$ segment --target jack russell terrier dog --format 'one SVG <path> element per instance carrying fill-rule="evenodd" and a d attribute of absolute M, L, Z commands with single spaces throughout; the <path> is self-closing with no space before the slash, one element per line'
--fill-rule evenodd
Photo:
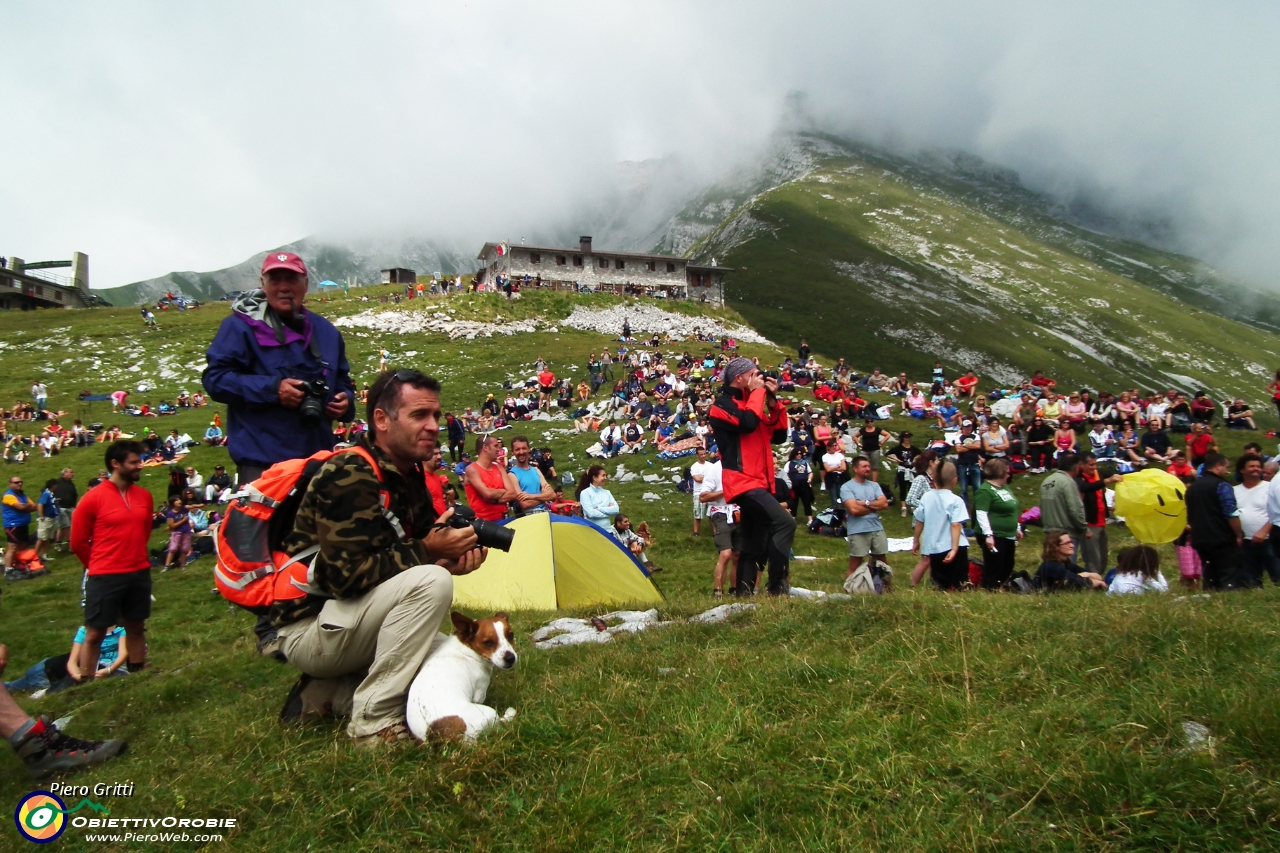
<path fill-rule="evenodd" d="M 457 612 L 451 612 L 455 632 L 451 635 L 438 634 L 409 691 L 406 718 L 412 734 L 422 741 L 429 736 L 443 740 L 473 740 L 483 731 L 499 720 L 498 711 L 484 704 L 493 669 L 512 669 L 518 658 L 513 646 L 513 635 L 507 614 L 500 612 L 489 618 L 474 621 Z M 503 721 L 510 720 L 517 712 L 509 707 L 501 717 Z"/>

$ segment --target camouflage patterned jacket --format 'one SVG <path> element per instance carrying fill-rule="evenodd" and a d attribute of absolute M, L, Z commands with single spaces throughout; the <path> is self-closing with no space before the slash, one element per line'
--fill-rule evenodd
<path fill-rule="evenodd" d="M 357 440 L 379 461 L 392 512 L 400 521 L 407 537 L 400 541 L 379 508 L 380 486 L 373 468 L 357 453 L 341 453 L 325 463 L 313 478 L 299 508 L 293 533 L 285 539 L 284 550 L 291 555 L 317 543 L 320 548 L 314 567 L 314 583 L 329 596 L 340 599 L 355 598 L 407 568 L 431 562 L 421 540 L 427 535 L 436 517 L 420 465 L 407 479 L 387 456 L 363 434 Z M 318 595 L 274 604 L 270 617 L 277 627 L 317 615 L 326 599 Z"/>

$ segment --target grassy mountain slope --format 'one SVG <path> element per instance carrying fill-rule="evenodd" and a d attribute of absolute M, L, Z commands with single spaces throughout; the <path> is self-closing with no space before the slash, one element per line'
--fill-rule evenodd
<path fill-rule="evenodd" d="M 1279 824 L 1280 638 L 1273 629 L 1278 589 L 1202 599 L 945 595 L 905 585 L 914 557 L 890 554 L 900 585 L 891 596 L 842 602 L 768 601 L 720 626 L 675 625 L 596 646 L 536 651 L 528 635 L 553 614 L 515 613 L 519 668 L 495 677 L 488 701 L 520 711 L 514 722 L 473 748 L 425 746 L 372 755 L 351 749 L 338 722 L 283 728 L 275 719 L 293 677 L 289 669 L 254 656 L 250 619 L 211 593 L 209 558 L 155 579 L 149 671 L 22 703 L 32 711 L 71 718 L 71 734 L 129 738 L 129 755 L 78 780 L 136 783 L 135 797 L 104 800 L 116 817 L 235 817 L 226 850 L 488 850 L 1075 849 L 1272 849 Z M 0 378 L 0 398 L 22 398 L 37 376 L 51 386 L 51 404 L 87 420 L 111 421 L 108 404 L 77 405 L 75 392 L 147 384 L 152 400 L 194 387 L 199 357 L 228 308 L 218 305 L 160 317 L 160 330 L 145 334 L 130 308 L 0 315 L 7 371 Z M 392 350 L 394 363 L 418 366 L 443 377 L 446 408 L 473 405 L 544 355 L 558 374 L 584 377 L 587 355 L 609 344 L 606 335 L 545 325 L 539 333 L 452 341 L 440 334 L 389 335 L 348 327 L 348 353 L 358 382 L 373 378 L 379 345 Z M 609 485 L 624 511 L 654 527 L 664 620 L 707 610 L 714 545 L 689 535 L 689 496 L 639 481 Z M 45 656 L 65 652 L 79 620 L 79 570 L 61 555 L 50 578 L 5 586 L 0 604 L 0 641 L 10 646 L 9 679 Z M 563 318 L 577 304 L 612 304 L 608 298 L 534 293 L 512 304 L 487 295 L 389 307 L 393 312 L 451 311 L 461 319 Z M 801 534 L 796 540 L 793 584 L 835 592 L 844 576 L 845 543 Z M 101 464 L 97 447 L 8 467 L 33 486 L 70 464 L 80 484 Z M 564 425 L 533 422 L 519 429 L 555 451 L 561 471 L 581 472 L 589 438 L 552 431 Z M 13 804 L 32 788 L 9 751 L 0 753 L 0 801 Z M 209 409 L 124 426 L 200 431 Z M 1181 727 L 1185 720 L 1200 721 L 1214 734 L 1212 751 L 1188 751 Z M 312 304 L 330 318 L 368 309 L 357 295 Z M 1041 534 L 1033 528 L 1018 552 L 1019 568 L 1035 569 Z M 199 447 L 185 461 L 208 474 L 226 451 Z M 669 475 L 679 465 L 631 456 L 628 469 Z M 1012 486 L 1023 506 L 1035 504 L 1038 478 L 1021 478 Z M 57 843 L 67 850 L 116 849 L 119 844 L 87 844 L 71 830 Z M 908 536 L 908 523 L 895 509 L 884 516 L 890 536 Z M 153 467 L 143 483 L 162 498 L 167 474 Z M 0 850 L 21 848 L 14 828 L 0 826 Z M 1249 435 L 1226 434 L 1220 440 L 1233 456 Z M 780 351 L 764 345 L 743 348 L 766 362 Z M 1131 540 L 1113 527 L 1112 555 Z M 1171 550 L 1164 547 L 1165 574 L 1176 576 Z M 142 841 L 137 850 L 177 849 Z"/>
<path fill-rule="evenodd" d="M 860 154 L 870 162 L 894 169 L 914 181 L 932 183 L 946 193 L 1000 221 L 1030 233 L 1046 243 L 1082 257 L 1114 273 L 1138 281 L 1195 306 L 1273 332 L 1280 328 L 1280 296 L 1232 277 L 1192 257 L 1157 247 L 1171 239 L 1164 224 L 1122 221 L 1104 211 L 1081 205 L 1063 205 L 1023 187 L 1016 173 L 993 166 L 969 155 L 928 153 L 911 162 L 869 149 L 859 148 Z"/>
<path fill-rule="evenodd" d="M 1280 360 L 1280 342 L 1261 325 L 1269 313 L 1246 324 L 1221 317 L 1195 305 L 1216 306 L 1214 293 L 1200 288 L 1194 275 L 1209 275 L 1193 261 L 1088 232 L 1054 219 L 1011 181 L 1002 194 L 992 180 L 950 175 L 818 138 L 802 175 L 748 198 L 734 214 L 690 250 L 697 258 L 713 257 L 737 269 L 729 286 L 729 301 L 773 340 L 791 344 L 804 334 L 817 349 L 845 354 L 861 369 L 897 363 L 918 372 L 940 359 L 953 371 L 971 368 L 1007 384 L 1039 368 L 1074 385 L 1207 388 L 1221 394 L 1255 394 Z"/>

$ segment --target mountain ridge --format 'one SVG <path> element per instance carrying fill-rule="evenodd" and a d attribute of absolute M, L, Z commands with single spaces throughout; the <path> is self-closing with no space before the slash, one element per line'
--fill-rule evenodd
<path fill-rule="evenodd" d="M 1038 367 L 1092 382 L 1092 376 L 1133 376 L 1148 384 L 1203 385 L 1225 393 L 1271 373 L 1261 362 L 1280 363 L 1273 334 L 1280 326 L 1280 297 L 1231 278 L 1199 260 L 1086 227 L 1106 219 L 1102 213 L 1057 201 L 1025 187 L 1017 173 L 960 151 L 929 150 L 907 157 L 862 142 L 808 130 L 778 133 L 765 153 L 712 185 L 671 190 L 691 174 L 674 158 L 619 164 L 616 183 L 582 212 L 581 228 L 548 222 L 529 239 L 550 244 L 572 244 L 581 232 L 614 249 L 675 254 L 738 268 L 728 284 L 728 301 L 765 334 L 783 343 L 806 333 L 825 351 L 873 360 L 878 350 L 924 363 L 926 353 L 1012 381 Z M 313 237 L 280 247 L 306 258 L 316 279 L 376 281 L 380 268 L 405 265 L 424 273 L 467 274 L 476 268 L 471 243 L 424 240 L 385 240 L 354 245 Z M 109 293 L 150 300 L 172 289 L 205 299 L 255 285 L 263 251 L 233 267 L 209 273 L 173 273 Z M 825 330 L 824 314 L 846 312 L 850 303 L 859 305 L 858 317 L 835 333 Z M 1214 355 L 1192 370 L 1188 345 Z M 796 297 L 815 293 L 835 309 Z"/>
<path fill-rule="evenodd" d="M 1198 261 L 1089 231 L 1059 219 L 1045 199 L 1023 188 L 1011 172 L 987 169 L 976 159 L 915 161 L 817 134 L 802 137 L 809 169 L 760 193 L 748 183 L 710 189 L 679 216 L 697 224 L 704 200 L 730 198 L 738 202 L 735 212 L 691 246 L 688 254 L 736 268 L 729 301 L 758 330 L 781 343 L 807 336 L 816 350 L 843 354 L 864 369 L 880 358 L 923 372 L 941 359 L 950 371 L 977 368 L 1008 383 L 1041 368 L 1079 385 L 1126 387 L 1136 378 L 1148 387 L 1210 388 L 1218 394 L 1241 393 L 1265 381 L 1280 358 L 1271 321 L 1280 299 L 1255 291 L 1252 306 L 1230 280 Z"/>

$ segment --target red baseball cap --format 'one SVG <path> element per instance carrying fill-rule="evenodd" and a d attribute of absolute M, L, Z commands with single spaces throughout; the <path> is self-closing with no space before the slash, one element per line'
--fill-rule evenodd
<path fill-rule="evenodd" d="M 272 269 L 287 269 L 308 276 L 308 271 L 304 262 L 298 255 L 288 252 L 272 252 L 267 255 L 262 266 L 261 273 L 265 274 Z"/>

